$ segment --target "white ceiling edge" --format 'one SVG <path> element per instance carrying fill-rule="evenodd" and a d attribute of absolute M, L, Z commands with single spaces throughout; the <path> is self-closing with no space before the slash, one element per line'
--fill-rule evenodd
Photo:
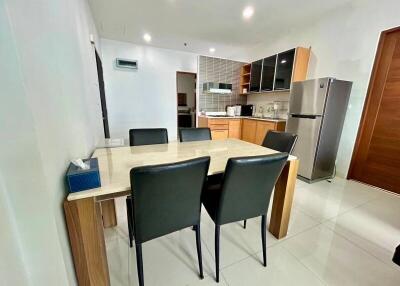
<path fill-rule="evenodd" d="M 250 62 L 251 56 L 250 54 L 251 50 L 243 48 L 234 48 L 228 47 L 221 45 L 214 45 L 216 51 L 213 53 L 204 53 L 201 51 L 205 50 L 201 48 L 191 49 L 190 50 L 184 47 L 182 48 L 172 48 L 166 47 L 159 45 L 159 46 L 152 43 L 137 42 L 131 41 L 124 41 L 120 40 L 116 37 L 101 37 L 100 40 L 107 40 L 121 43 L 122 44 L 132 45 L 151 48 L 161 49 L 181 52 L 186 53 L 193 54 L 197 56 L 204 56 L 224 59 L 242 62 L 246 63 Z"/>

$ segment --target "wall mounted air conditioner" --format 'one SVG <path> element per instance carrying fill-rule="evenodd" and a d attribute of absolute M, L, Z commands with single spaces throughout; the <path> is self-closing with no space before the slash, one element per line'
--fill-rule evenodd
<path fill-rule="evenodd" d="M 133 60 L 117 58 L 116 57 L 115 66 L 117 69 L 121 69 L 126 70 L 126 69 L 131 70 L 137 70 L 138 68 L 138 62 L 137 60 Z"/>
<path fill-rule="evenodd" d="M 207 83 L 203 83 L 203 92 L 213 94 L 228 94 L 232 93 L 232 84 L 223 83 L 209 82 L 205 82 Z"/>

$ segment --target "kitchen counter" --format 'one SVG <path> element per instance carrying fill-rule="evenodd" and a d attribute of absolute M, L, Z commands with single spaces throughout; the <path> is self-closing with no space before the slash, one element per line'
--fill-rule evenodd
<path fill-rule="evenodd" d="M 288 120 L 286 119 L 280 119 L 264 117 L 245 116 L 215 116 L 203 115 L 199 115 L 199 117 L 201 117 L 213 119 L 248 119 L 264 121 L 275 122 L 285 122 Z"/>

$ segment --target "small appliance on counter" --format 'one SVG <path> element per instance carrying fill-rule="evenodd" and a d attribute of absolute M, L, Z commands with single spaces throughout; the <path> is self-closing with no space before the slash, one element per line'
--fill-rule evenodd
<path fill-rule="evenodd" d="M 235 116 L 240 116 L 241 114 L 241 105 L 237 105 L 233 106 L 235 107 Z"/>
<path fill-rule="evenodd" d="M 242 105 L 241 107 L 241 111 L 240 115 L 243 116 L 253 116 L 254 105 Z"/>
<path fill-rule="evenodd" d="M 232 117 L 236 116 L 235 115 L 236 108 L 233 106 L 227 106 L 226 108 L 226 112 L 227 116 Z"/>
<path fill-rule="evenodd" d="M 298 139 L 293 151 L 293 155 L 299 158 L 300 162 L 299 166 L 298 175 L 307 182 L 311 182 L 331 178 L 334 173 L 336 157 L 352 86 L 352 82 L 339 80 L 332 78 L 322 78 L 320 79 L 308 80 L 300 82 L 293 82 L 291 90 L 289 108 L 289 117 L 286 126 L 286 131 L 298 135 Z"/>

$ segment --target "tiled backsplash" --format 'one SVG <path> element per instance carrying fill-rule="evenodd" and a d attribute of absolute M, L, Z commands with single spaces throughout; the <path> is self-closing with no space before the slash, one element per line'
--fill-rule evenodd
<path fill-rule="evenodd" d="M 259 116 L 263 115 L 264 116 L 272 116 L 282 118 L 287 118 L 287 116 L 289 105 L 289 92 L 278 91 L 280 92 L 271 92 L 265 93 L 251 94 L 247 95 L 247 104 L 253 104 L 255 107 L 255 112 L 254 110 L 255 115 Z M 274 105 L 274 102 L 278 103 L 279 109 L 275 112 L 271 110 Z"/>
<path fill-rule="evenodd" d="M 242 104 L 246 104 L 246 96 L 240 95 L 240 72 L 241 68 L 244 63 L 235 61 L 217 58 L 203 56 L 199 56 L 199 73 L 198 79 L 199 89 L 199 111 L 225 111 L 225 107 L 228 105 Z M 211 94 L 203 92 L 203 82 L 216 82 L 232 84 L 232 94 Z"/>

